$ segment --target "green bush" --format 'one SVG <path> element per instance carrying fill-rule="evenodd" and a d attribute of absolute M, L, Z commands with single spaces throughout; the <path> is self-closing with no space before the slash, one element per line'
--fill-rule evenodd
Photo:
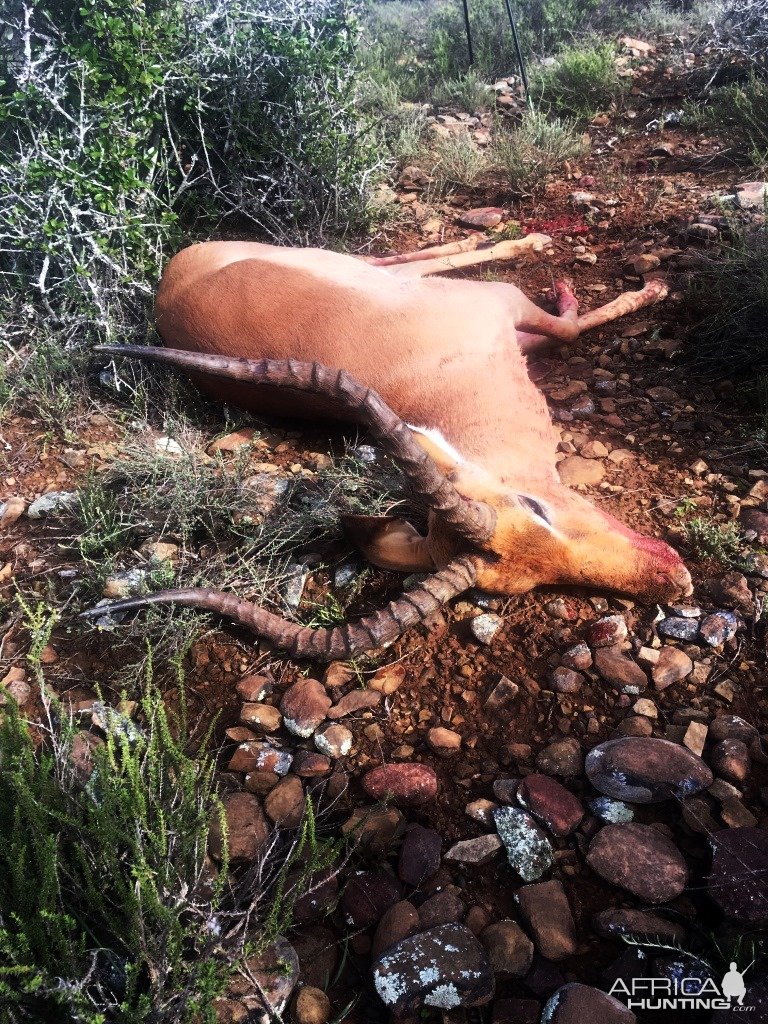
<path fill-rule="evenodd" d="M 531 91 L 544 109 L 559 115 L 588 119 L 617 102 L 625 90 L 625 84 L 618 75 L 615 63 L 615 48 L 609 42 L 586 46 L 575 46 L 562 49 L 552 67 L 539 66 L 532 76 Z"/>
<path fill-rule="evenodd" d="M 736 83 L 715 89 L 703 105 L 692 108 L 695 122 L 704 130 L 726 133 L 730 144 L 735 146 L 757 167 L 768 171 L 768 80 L 753 74 L 744 84 Z"/>
<path fill-rule="evenodd" d="M 704 255 L 691 276 L 685 299 L 691 323 L 685 349 L 685 354 L 692 371 L 706 379 L 724 378 L 749 382 L 757 394 L 762 391 L 768 374 L 768 335 L 765 330 L 768 319 L 768 228 L 764 225 L 745 233 L 739 231 L 734 223 L 732 240 L 718 255 L 710 257 Z"/>
<path fill-rule="evenodd" d="M 142 727 L 105 708 L 106 741 L 87 749 L 60 707 L 52 706 L 51 724 L 39 744 L 11 703 L 0 726 L 0 812 L 8 828 L 0 850 L 0 1006 L 11 1007 L 14 1021 L 66 1020 L 97 1024 L 107 1020 L 135 1024 L 145 1021 L 214 1021 L 210 1001 L 223 990 L 233 965 L 216 953 L 221 926 L 217 922 L 226 879 L 226 862 L 216 882 L 205 869 L 206 843 L 212 817 L 223 818 L 213 781 L 214 761 L 203 752 L 189 758 L 158 693 L 151 686 L 142 703 Z"/>
<path fill-rule="evenodd" d="M 467 73 L 454 79 L 446 79 L 436 84 L 433 93 L 433 102 L 439 106 L 452 106 L 470 114 L 474 114 L 487 110 L 493 105 L 494 93 L 487 83 L 482 80 L 475 69 L 471 69 Z"/>
<path fill-rule="evenodd" d="M 120 0 L 7 0 L 0 50 L 0 323 L 11 346 L 32 348 L 51 338 L 61 350 L 97 340 L 131 340 L 148 332 L 148 306 L 161 266 L 187 233 L 207 235 L 227 216 L 263 236 L 285 242 L 326 241 L 367 227 L 369 192 L 379 162 L 368 127 L 354 108 L 356 23 L 346 0 L 318 0 L 305 10 L 288 0 L 167 0 L 127 5 Z"/>
<path fill-rule="evenodd" d="M 494 139 L 490 157 L 494 166 L 502 172 L 515 192 L 526 194 L 534 193 L 544 185 L 548 177 L 558 171 L 566 160 L 578 158 L 588 152 L 588 147 L 573 121 L 557 118 L 551 119 L 539 111 L 525 112 L 519 125 L 513 131 L 500 131 Z"/>
<path fill-rule="evenodd" d="M 441 82 L 459 79 L 470 70 L 462 5 L 456 0 L 436 0 L 432 3 L 395 1 L 383 3 L 374 1 L 370 5 L 364 28 L 366 44 L 364 58 L 370 74 L 379 80 L 390 79 L 396 81 L 405 99 L 431 100 L 433 89 Z M 525 53 L 548 54 L 557 45 L 583 30 L 591 14 L 598 9 L 600 0 L 534 0 L 529 4 L 513 6 Z M 517 58 L 503 0 L 474 0 L 469 5 L 475 62 L 473 70 L 485 81 L 517 73 Z"/>

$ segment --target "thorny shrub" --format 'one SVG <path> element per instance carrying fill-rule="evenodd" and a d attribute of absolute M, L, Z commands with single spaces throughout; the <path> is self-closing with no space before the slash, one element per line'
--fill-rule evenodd
<path fill-rule="evenodd" d="M 95 340 L 134 340 L 148 332 L 148 303 L 162 263 L 188 232 L 206 236 L 225 216 L 250 221 L 252 232 L 283 242 L 328 241 L 367 225 L 369 187 L 379 165 L 375 148 L 354 104 L 355 17 L 346 0 L 165 0 L 127 5 L 119 0 L 7 0 L 0 54 L 0 318 L 15 377 L 23 373 L 13 350 L 51 338 L 64 350 Z M 0 388 L 0 400 L 8 398 L 10 370 Z"/>

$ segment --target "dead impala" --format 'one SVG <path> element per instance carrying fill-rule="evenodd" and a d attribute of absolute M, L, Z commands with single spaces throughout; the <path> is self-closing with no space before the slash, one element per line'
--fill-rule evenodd
<path fill-rule="evenodd" d="M 343 659 L 386 644 L 473 584 L 496 594 L 515 595 L 541 584 L 578 584 L 609 588 L 655 602 L 691 593 L 690 577 L 677 553 L 661 541 L 640 536 L 560 483 L 556 467 L 557 438 L 544 399 L 527 374 L 525 354 L 552 341 L 572 342 L 583 332 L 664 297 L 665 287 L 657 280 L 581 317 L 568 284 L 555 285 L 559 316 L 546 313 L 510 284 L 434 278 L 430 275 L 492 260 L 509 260 L 550 243 L 546 235 L 532 235 L 479 248 L 478 236 L 418 253 L 367 260 L 316 249 L 292 249 L 245 242 L 209 242 L 186 248 L 168 264 L 156 300 L 156 325 L 168 348 L 102 346 L 100 351 L 162 362 L 185 371 L 213 396 L 260 414 L 345 419 L 364 426 L 379 446 L 398 462 L 413 489 L 430 507 L 428 533 L 423 537 L 405 520 L 392 517 L 349 517 L 346 524 L 353 541 L 373 564 L 389 569 L 432 572 L 423 582 L 374 614 L 337 628 L 312 629 L 282 618 L 234 595 L 203 589 L 170 590 L 114 603 L 113 611 L 167 602 L 211 610 L 242 624 L 298 658 Z"/>

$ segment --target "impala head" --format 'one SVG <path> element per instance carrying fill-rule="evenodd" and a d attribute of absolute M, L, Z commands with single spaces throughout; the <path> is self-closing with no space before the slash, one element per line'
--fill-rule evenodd
<path fill-rule="evenodd" d="M 386 644 L 473 584 L 499 594 L 518 594 L 543 584 L 576 584 L 620 591 L 650 601 L 668 601 L 691 593 L 691 579 L 677 553 L 662 542 L 638 535 L 550 476 L 535 474 L 538 484 L 525 486 L 492 479 L 488 472 L 435 441 L 435 433 L 408 426 L 372 391 L 340 371 L 290 360 L 245 360 L 169 349 L 103 346 L 100 350 L 170 364 L 196 373 L 324 396 L 355 415 L 381 447 L 398 462 L 415 491 L 431 507 L 429 536 L 423 538 L 408 522 L 390 517 L 350 517 L 347 528 L 356 544 L 376 565 L 408 571 L 432 570 L 434 574 L 387 608 L 342 627 L 314 629 L 286 620 L 234 595 L 199 589 L 169 591 L 113 603 L 112 610 L 124 610 L 154 603 L 171 602 L 215 611 L 243 624 L 295 656 L 326 660 L 349 657 Z M 102 607 L 85 614 L 105 614 Z"/>
<path fill-rule="evenodd" d="M 690 576 L 679 555 L 663 541 L 638 534 L 555 479 L 537 488 L 506 488 L 495 495 L 487 493 L 485 500 L 497 511 L 494 533 L 480 548 L 492 557 L 480 556 L 476 585 L 490 591 L 507 594 L 523 593 L 539 585 L 568 584 L 609 590 L 634 596 L 646 602 L 668 602 L 690 594 L 692 587 Z"/>

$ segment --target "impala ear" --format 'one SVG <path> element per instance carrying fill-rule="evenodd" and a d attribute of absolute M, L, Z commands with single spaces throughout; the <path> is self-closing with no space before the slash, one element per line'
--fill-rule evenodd
<path fill-rule="evenodd" d="M 345 532 L 355 546 L 373 564 L 381 568 L 407 572 L 432 570 L 436 567 L 429 553 L 427 538 L 422 536 L 410 523 L 400 517 L 384 516 L 345 515 L 341 518 Z"/>

